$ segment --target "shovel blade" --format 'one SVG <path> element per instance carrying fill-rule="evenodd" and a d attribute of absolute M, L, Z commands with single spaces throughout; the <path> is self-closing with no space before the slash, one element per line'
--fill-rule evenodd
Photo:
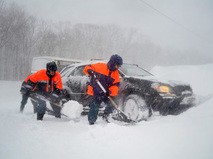
<path fill-rule="evenodd" d="M 113 115 L 113 119 L 115 120 L 122 121 L 128 123 L 135 123 L 137 122 L 131 119 L 123 112 L 118 109 L 116 109 L 115 113 Z"/>

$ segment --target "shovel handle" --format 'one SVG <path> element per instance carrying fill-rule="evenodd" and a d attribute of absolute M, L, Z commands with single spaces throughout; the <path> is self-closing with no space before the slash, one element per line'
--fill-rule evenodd
<path fill-rule="evenodd" d="M 110 96 L 108 97 L 110 101 L 115 108 L 116 109 L 118 109 L 118 106 Z"/>
<path fill-rule="evenodd" d="M 118 106 L 110 96 L 108 96 L 109 99 L 112 104 L 115 108 L 116 109 L 118 109 Z M 106 92 L 106 90 L 99 81 L 100 80 L 96 80 L 96 81 L 100 87 L 103 91 L 105 94 Z"/>
<path fill-rule="evenodd" d="M 125 120 L 125 121 L 130 123 L 131 122 L 136 122 L 133 120 L 129 119 L 129 118 L 124 112 L 119 109 L 118 110 L 118 106 L 110 96 L 108 96 L 108 98 L 113 106 L 119 113 L 120 114 L 122 114 L 122 116 Z M 104 93 L 106 93 L 106 90 L 102 85 L 98 79 L 96 79 L 96 81 L 97 83 Z M 95 74 L 94 77 L 96 78 Z"/>

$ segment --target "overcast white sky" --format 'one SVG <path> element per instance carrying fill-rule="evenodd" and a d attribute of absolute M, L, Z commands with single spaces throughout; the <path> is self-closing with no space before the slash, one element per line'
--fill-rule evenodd
<path fill-rule="evenodd" d="M 199 49 L 204 54 L 213 54 L 213 0 L 4 0 L 7 2 L 13 1 L 25 7 L 29 13 L 41 18 L 56 21 L 69 21 L 73 23 L 83 23 L 106 24 L 116 24 L 127 27 L 133 27 L 141 30 L 143 34 L 147 35 L 154 43 L 164 46 L 169 46 L 180 49 Z"/>

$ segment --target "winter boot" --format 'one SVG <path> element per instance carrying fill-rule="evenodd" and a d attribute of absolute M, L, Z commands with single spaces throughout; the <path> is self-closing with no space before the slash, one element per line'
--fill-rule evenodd
<path fill-rule="evenodd" d="M 61 118 L 61 114 L 58 114 L 54 116 L 57 118 Z"/>
<path fill-rule="evenodd" d="M 23 112 L 25 105 L 21 104 L 20 108 L 20 112 L 23 113 Z"/>
<path fill-rule="evenodd" d="M 37 112 L 37 120 L 43 120 L 43 118 L 44 114 L 38 114 Z"/>
<path fill-rule="evenodd" d="M 89 125 L 94 125 L 94 122 L 89 122 Z"/>
<path fill-rule="evenodd" d="M 54 109 L 54 113 L 56 118 L 61 118 L 61 114 L 60 109 L 56 110 L 57 109 Z"/>

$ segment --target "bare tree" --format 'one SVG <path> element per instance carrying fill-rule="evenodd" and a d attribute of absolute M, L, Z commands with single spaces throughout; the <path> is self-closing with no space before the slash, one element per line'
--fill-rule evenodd
<path fill-rule="evenodd" d="M 0 37 L 0 44 L 1 62 L 1 66 L 3 69 L 1 75 L 1 79 L 12 79 L 16 80 L 21 78 L 23 73 L 27 70 L 29 70 L 29 55 L 31 51 L 32 45 L 33 47 L 33 40 L 32 40 L 34 32 L 34 24 L 35 20 L 33 17 L 29 16 L 25 13 L 23 9 L 14 4 L 13 4 L 4 10 L 4 16 L 1 16 L 0 23 L 1 28 Z"/>
<path fill-rule="evenodd" d="M 69 22 L 65 23 L 65 22 L 54 23 L 47 21 L 39 20 L 25 12 L 22 8 L 14 4 L 7 6 L 3 0 L 0 0 L 0 79 L 8 80 L 23 80 L 30 71 L 31 62 L 33 57 L 38 56 L 57 56 L 66 58 L 81 59 L 101 58 L 108 59 L 111 55 L 116 53 L 121 55 L 125 61 L 145 66 L 145 68 L 150 68 L 157 64 L 172 64 L 177 63 L 176 61 L 167 59 L 172 59 L 172 55 L 177 54 L 175 58 L 180 59 L 184 53 L 183 51 L 172 49 L 164 49 L 151 42 L 147 37 L 135 29 L 125 29 L 119 26 L 113 25 L 77 24 L 73 25 Z M 185 57 L 182 63 L 187 63 L 191 61 L 191 57 L 189 58 Z M 200 57 L 192 57 L 197 59 Z"/>

